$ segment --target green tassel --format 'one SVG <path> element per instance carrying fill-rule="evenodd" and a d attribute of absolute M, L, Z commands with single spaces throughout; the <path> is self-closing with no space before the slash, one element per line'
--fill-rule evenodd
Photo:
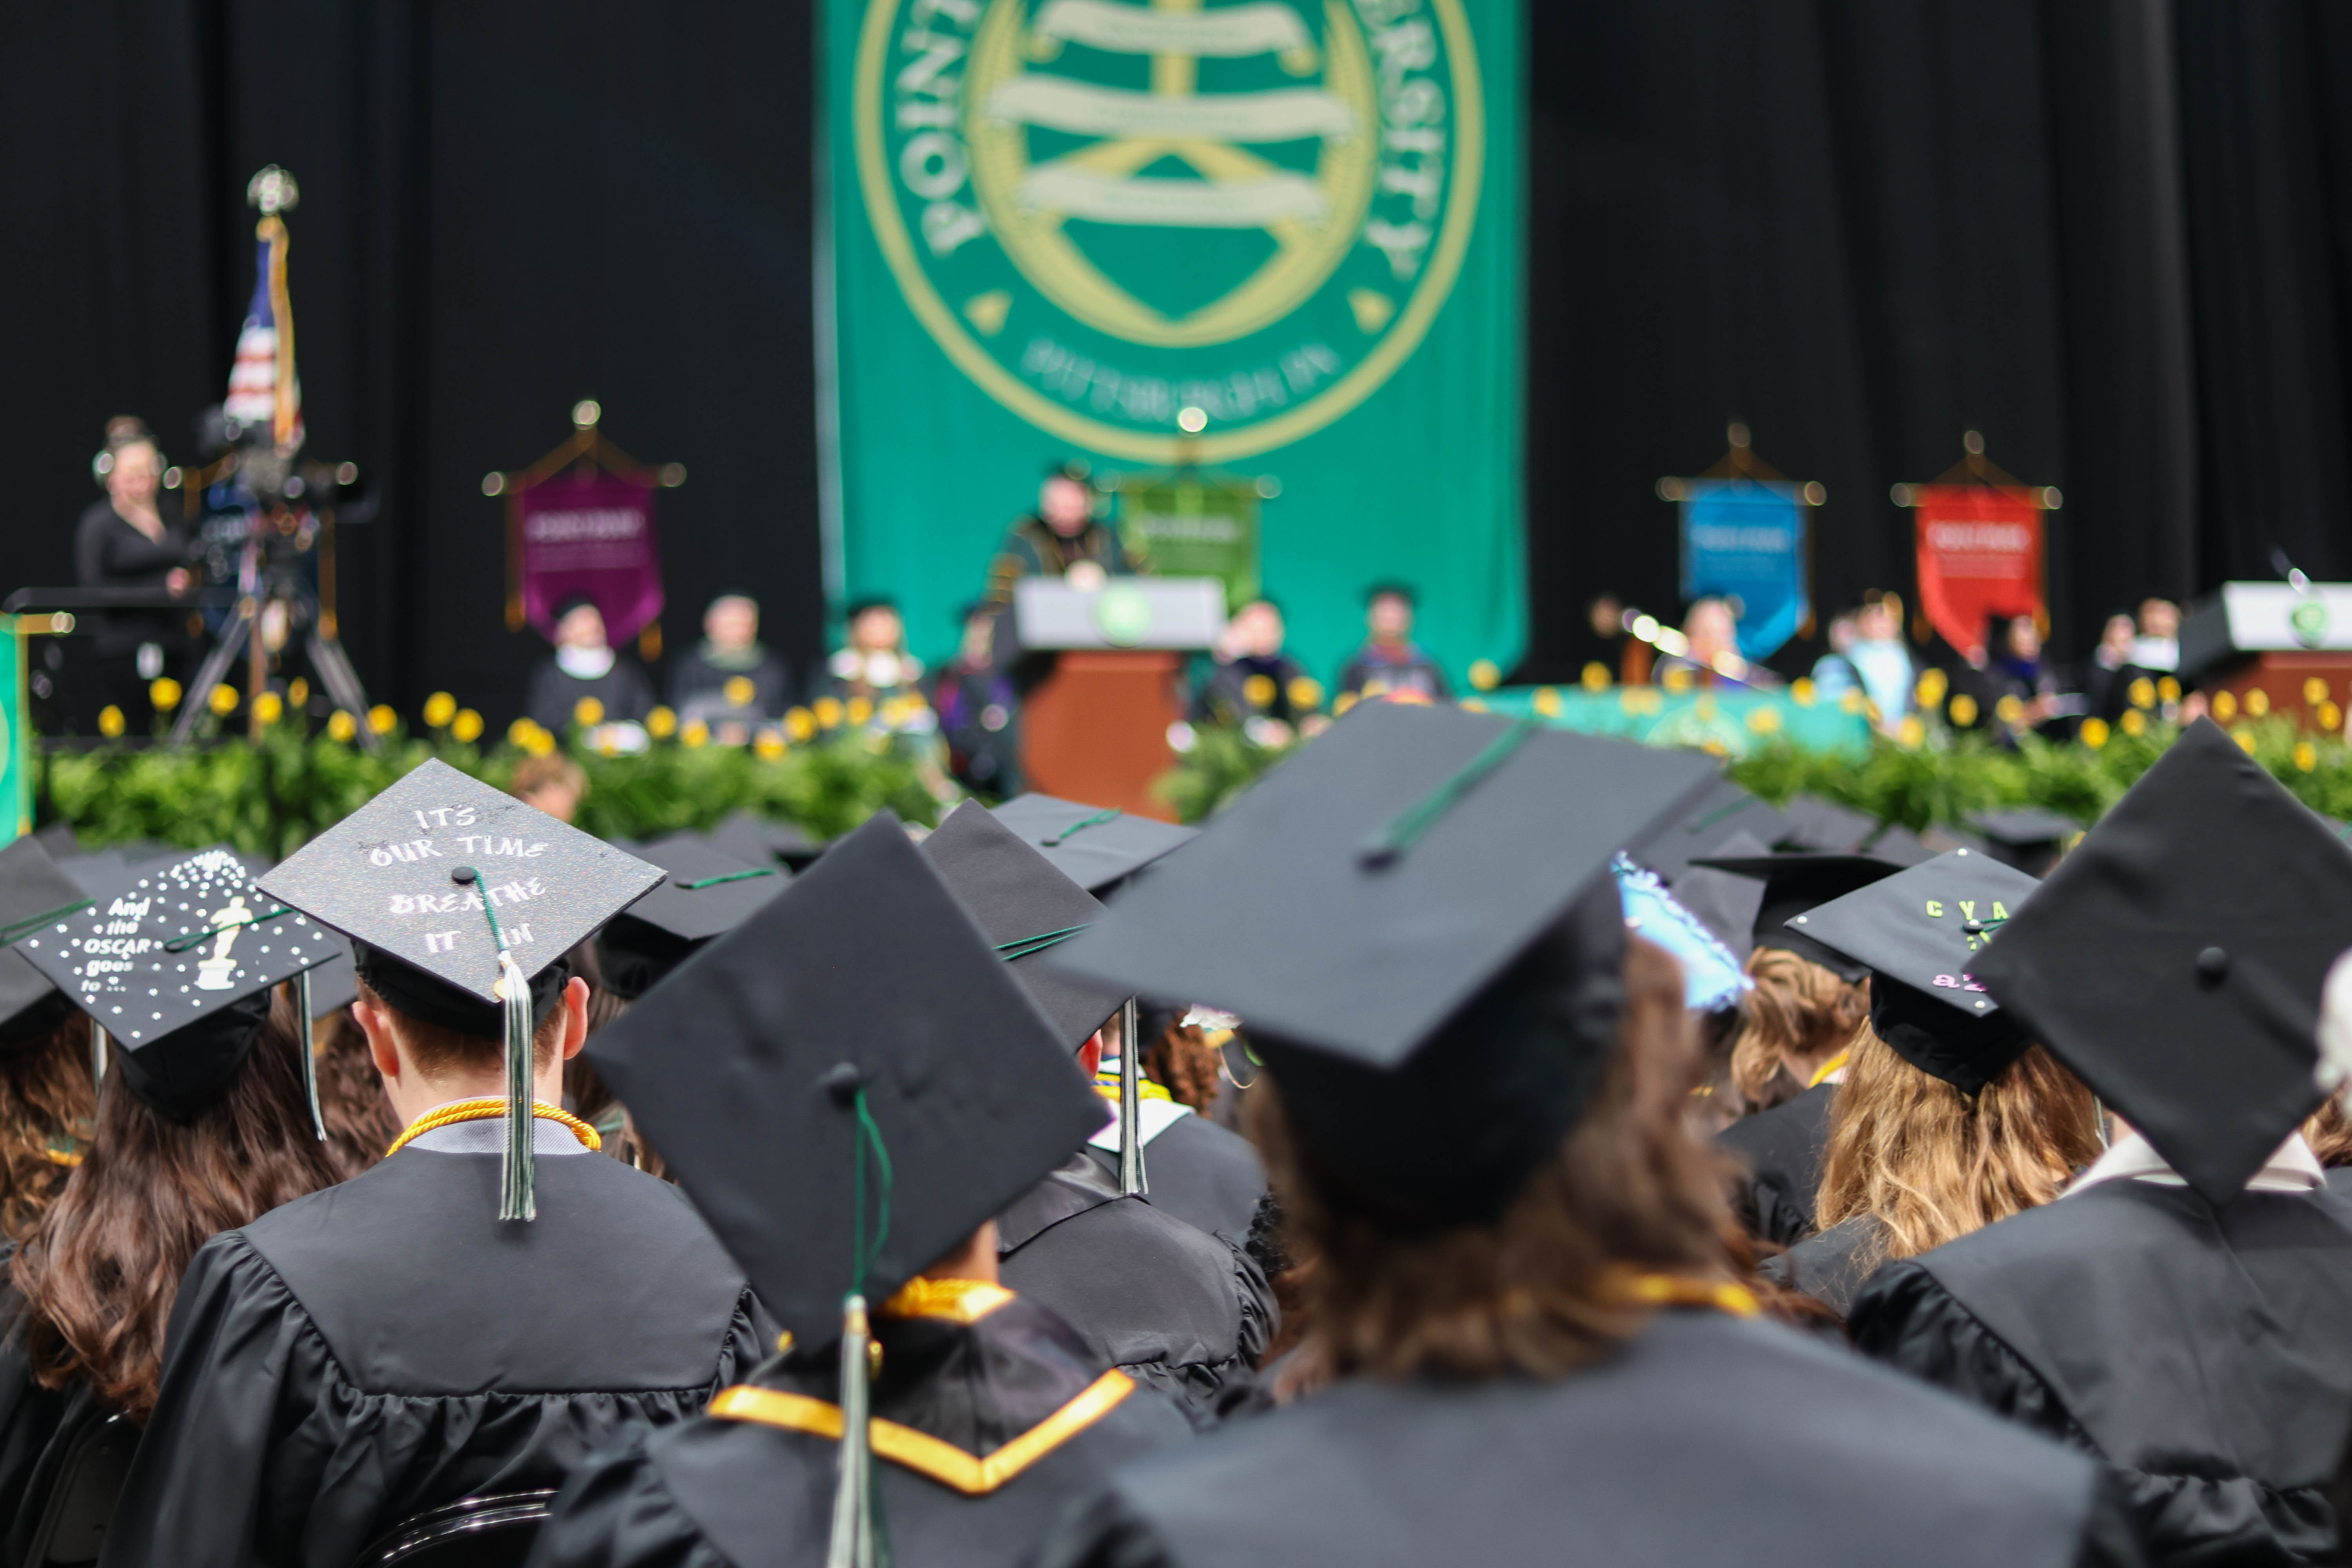
<path fill-rule="evenodd" d="M 1359 862 L 1370 868 L 1384 868 L 1414 846 L 1475 785 L 1501 764 L 1540 728 L 1539 721 L 1529 717 L 1515 722 L 1448 779 L 1369 836 L 1359 847 Z"/>
<path fill-rule="evenodd" d="M 312 1012 L 311 971 L 304 970 L 295 980 L 296 1002 L 300 1016 L 300 1057 L 305 1090 L 318 1141 L 326 1142 L 328 1136 L 323 1121 L 316 1070 L 316 1047 Z"/>
<path fill-rule="evenodd" d="M 887 1556 L 879 1544 L 879 1525 L 871 1489 L 870 1401 L 872 1339 L 865 1290 L 868 1271 L 888 1239 L 894 1175 L 889 1156 L 855 1069 L 845 1064 L 833 1071 L 838 1097 L 845 1088 L 856 1121 L 854 1135 L 852 1288 L 845 1299 L 839 1379 L 843 1432 L 839 1448 L 835 1498 L 826 1559 L 827 1568 L 881 1568 Z M 866 1166 L 870 1149 L 878 1176 L 876 1221 L 869 1239 L 866 1219 Z"/>
<path fill-rule="evenodd" d="M 509 952 L 499 952 L 505 1009 L 504 1046 L 507 1089 L 503 1142 L 500 1220 L 535 1220 L 535 1166 L 531 1003 L 528 982 Z"/>
<path fill-rule="evenodd" d="M 1044 847 L 1057 847 L 1071 837 L 1089 827 L 1108 823 L 1123 816 L 1123 808 L 1108 808 L 1078 820 L 1042 841 Z"/>
<path fill-rule="evenodd" d="M 1121 1013 L 1122 1033 L 1119 1074 L 1119 1185 L 1122 1195 L 1141 1195 L 1149 1193 L 1139 1127 L 1139 1008 L 1135 998 L 1129 996 L 1123 1005 Z"/>

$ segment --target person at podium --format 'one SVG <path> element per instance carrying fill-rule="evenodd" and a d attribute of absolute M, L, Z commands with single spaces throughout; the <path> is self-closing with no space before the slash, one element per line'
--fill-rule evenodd
<path fill-rule="evenodd" d="M 1065 462 L 1051 468 L 1041 484 L 1036 512 L 1015 521 L 1008 531 L 991 567 L 990 602 L 997 605 L 1011 602 L 1014 584 L 1024 576 L 1057 577 L 1080 589 L 1098 588 L 1108 576 L 1131 574 L 1150 570 L 1148 562 L 1128 548 L 1115 529 L 1097 516 L 1100 497 L 1082 463 Z"/>
<path fill-rule="evenodd" d="M 77 582 L 84 588 L 141 589 L 178 596 L 197 586 L 190 569 L 191 543 L 186 525 L 162 513 L 157 500 L 163 463 L 154 438 L 142 420 L 124 416 L 108 421 L 105 447 L 95 464 L 108 494 L 83 512 L 76 530 Z M 147 683 L 161 676 L 187 645 L 179 613 L 169 609 L 115 610 L 90 617 L 96 632 L 96 653 L 105 700 L 133 712 Z"/>

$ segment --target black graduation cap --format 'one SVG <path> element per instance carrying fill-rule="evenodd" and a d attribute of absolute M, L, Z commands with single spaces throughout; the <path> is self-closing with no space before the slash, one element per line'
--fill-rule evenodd
<path fill-rule="evenodd" d="M 1757 879 L 1701 865 L 1690 865 L 1670 881 L 1674 898 L 1744 962 L 1755 946 L 1755 925 L 1764 892 L 1763 883 Z M 1765 857 L 1770 853 L 1767 845 L 1743 830 L 1731 835 L 1714 847 L 1713 855 L 1734 859 Z"/>
<path fill-rule="evenodd" d="M 2232 1201 L 2270 1153 L 2321 1101 L 2314 1078 L 2320 993 L 2330 965 L 2352 942 L 2352 852 L 2208 719 L 2192 724 L 2060 864 L 1975 966 L 1979 980 L 2140 1132 L 2191 1186 L 2215 1205 Z"/>
<path fill-rule="evenodd" d="M 1759 852 L 1789 833 L 1794 826 L 1783 814 L 1726 777 L 1708 777 L 1628 849 L 1633 859 L 1659 874 L 1670 886 L 1675 886 L 1697 858 L 1739 851 L 1726 848 L 1730 840 L 1742 835 L 1755 841 Z"/>
<path fill-rule="evenodd" d="M 112 885 L 97 888 L 91 904 L 26 934 L 14 947 L 114 1039 L 125 1083 L 165 1116 L 183 1121 L 200 1110 L 242 1062 L 267 1015 L 268 988 L 327 961 L 340 946 L 331 931 L 258 889 L 233 851 L 217 847 L 120 872 Z"/>
<path fill-rule="evenodd" d="M 2029 1037 L 1972 975 L 1975 959 L 2040 887 L 2036 879 L 1982 853 L 1960 848 L 1886 877 L 1790 919 L 1789 926 L 1871 971 L 1873 1029 L 1909 1063 L 1972 1096 L 2009 1067 L 2032 1044 Z"/>
<path fill-rule="evenodd" d="M 1197 837 L 1198 830 L 1127 813 L 1034 793 L 1016 796 L 994 808 L 993 816 L 1072 881 L 1097 896 Z"/>
<path fill-rule="evenodd" d="M 1811 795 L 1798 795 L 1779 808 L 1790 825 L 1787 833 L 1773 842 L 1776 848 L 1819 853 L 1846 853 L 1857 851 L 1881 825 L 1870 816 Z"/>
<path fill-rule="evenodd" d="M 1931 860 L 1937 852 L 1927 845 L 1923 838 L 1899 824 L 1890 822 L 1881 825 L 1856 847 L 1858 852 L 1904 867 L 1916 866 Z"/>
<path fill-rule="evenodd" d="M 47 976 L 22 955 L 7 949 L 11 943 L 87 907 L 89 896 L 58 867 L 38 835 L 19 838 L 0 850 L 0 1041 L 21 1038 L 54 1026 L 62 1016 L 63 995 Z"/>
<path fill-rule="evenodd" d="M 805 868 L 824 853 L 825 846 L 794 823 L 762 817 L 746 809 L 737 809 L 703 836 L 715 847 L 751 866 L 781 863 L 795 872 Z"/>
<path fill-rule="evenodd" d="M 704 942 L 731 929 L 782 890 L 790 874 L 772 864 L 749 864 L 712 846 L 699 835 L 685 831 L 636 848 L 635 855 L 669 874 L 666 881 L 605 925 L 596 942 L 606 988 L 626 1000 L 640 997 Z"/>
<path fill-rule="evenodd" d="M 666 984 L 588 1041 L 587 1056 L 659 1147 L 669 1167 L 800 1349 L 820 1349 L 842 1331 L 844 1294 L 853 1288 L 859 1092 L 892 1169 L 887 1236 L 861 1281 L 866 1297 L 881 1300 L 1069 1156 L 1104 1121 L 1107 1108 L 955 894 L 886 810 L 834 845 L 807 874 L 696 955 Z M 866 1233 L 875 1232 L 876 1163 L 866 1163 Z"/>
<path fill-rule="evenodd" d="M 1754 947 L 1785 950 L 1827 967 L 1850 982 L 1861 981 L 1868 968 L 1814 941 L 1801 927 L 1791 927 L 1790 921 L 1819 906 L 1893 874 L 1903 868 L 1888 861 L 1864 855 L 1793 851 L 1763 856 L 1706 858 L 1696 865 L 1760 879 L 1765 884 L 1752 931 Z"/>
<path fill-rule="evenodd" d="M 2025 806 L 1970 813 L 1969 820 L 1985 838 L 1989 853 L 2004 863 L 2038 877 L 2055 865 L 2065 846 L 2082 834 L 2082 825 L 2074 819 L 2041 807 Z"/>
<path fill-rule="evenodd" d="M 1363 703 L 1273 771 L 1215 819 L 1197 842 L 1138 885 L 1092 928 L 1055 951 L 1049 963 L 1160 1000 L 1188 1000 L 1241 1015 L 1246 1024 L 1380 1068 L 1394 1067 L 1556 921 L 1614 853 L 1715 768 L 1705 754 L 1606 740 L 1439 706 Z"/>
<path fill-rule="evenodd" d="M 31 835 L 55 860 L 61 861 L 78 857 L 84 851 L 70 822 L 57 820 L 38 828 Z"/>
<path fill-rule="evenodd" d="M 663 879 L 662 871 L 432 758 L 411 772 L 261 879 L 262 890 L 353 939 L 358 975 L 396 1009 L 463 1034 L 503 1040 L 508 1088 L 501 1172 L 501 1219 L 534 1217 L 532 1034 L 562 993 L 565 952 Z"/>
<path fill-rule="evenodd" d="M 1099 921 L 1105 907 L 977 802 L 965 802 L 923 840 L 919 850 L 951 889 L 1071 1049 L 1076 1049 L 1120 1007 L 1130 992 L 1051 966 L 1045 955 Z"/>

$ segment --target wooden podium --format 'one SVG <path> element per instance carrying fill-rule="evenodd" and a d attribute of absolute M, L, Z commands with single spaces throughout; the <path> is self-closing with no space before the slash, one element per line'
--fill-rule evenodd
<path fill-rule="evenodd" d="M 2180 674 L 2208 692 L 2214 718 L 2226 722 L 2239 716 L 2288 716 L 2308 730 L 2341 733 L 2352 704 L 2352 585 L 2230 583 L 2197 602 L 2180 631 Z"/>
<path fill-rule="evenodd" d="M 1223 627 L 1223 594 L 1215 579 L 1123 579 L 1089 592 L 1053 580 L 1025 580 L 1015 590 L 1016 625 L 1024 649 L 1059 649 L 1054 672 L 1025 696 L 1021 717 L 1021 767 L 1027 789 L 1170 822 L 1174 814 L 1150 793 L 1153 784 L 1175 764 L 1169 730 L 1183 717 L 1181 683 L 1185 650 L 1208 646 Z"/>

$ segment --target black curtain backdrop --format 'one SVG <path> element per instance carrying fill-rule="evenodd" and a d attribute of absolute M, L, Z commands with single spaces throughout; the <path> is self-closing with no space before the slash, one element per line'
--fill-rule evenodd
<path fill-rule="evenodd" d="M 2057 648 L 2079 653 L 2110 607 L 2266 572 L 2274 545 L 2318 577 L 2352 575 L 2352 13 L 2320 0 L 1528 0 L 1528 537 L 1535 616 L 1525 679 L 1570 678 L 1586 657 L 1585 605 L 1604 589 L 1664 615 L 1678 611 L 1673 514 L 1654 486 L 1720 458 L 1729 419 L 1748 423 L 1759 456 L 1830 496 L 1813 517 L 1815 598 L 1826 616 L 1875 585 L 1912 594 L 1910 521 L 1887 489 L 1948 468 L 1973 427 L 2001 468 L 2065 492 L 2050 533 Z M 701 604 L 725 588 L 761 598 L 771 640 L 804 666 L 824 646 L 813 331 L 813 23 L 808 5 L 699 0 L 653 7 L 604 0 L 89 0 L 0 11 L 0 141 L 12 210 L 0 233 L 0 283 L 19 370 L 5 396 L 15 479 L 3 588 L 69 577 L 71 521 L 94 495 L 86 465 L 110 414 L 141 413 L 184 458 L 196 412 L 219 397 L 252 277 L 247 176 L 274 161 L 301 180 L 290 271 L 311 453 L 355 460 L 386 492 L 381 519 L 343 538 L 343 630 L 373 692 L 409 711 L 444 688 L 503 723 L 541 646 L 503 627 L 503 511 L 479 484 L 561 441 L 575 399 L 601 400 L 606 434 L 642 460 L 688 468 L 661 512 L 671 647 L 690 642 Z"/>

